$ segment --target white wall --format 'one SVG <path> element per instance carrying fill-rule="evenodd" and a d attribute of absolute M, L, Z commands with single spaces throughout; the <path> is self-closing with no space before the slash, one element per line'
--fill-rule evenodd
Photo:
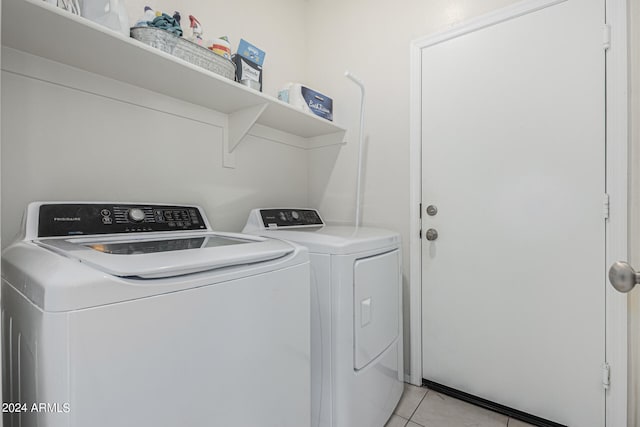
<path fill-rule="evenodd" d="M 344 70 L 349 69 L 366 83 L 367 90 L 365 134 L 367 139 L 366 152 L 366 166 L 364 174 L 363 225 L 384 227 L 401 232 L 404 244 L 403 258 L 405 277 L 404 284 L 405 368 L 409 367 L 409 286 L 408 282 L 409 198 L 409 46 L 411 40 L 442 30 L 461 21 L 513 3 L 515 0 L 493 0 L 480 2 L 472 0 L 437 0 L 431 1 L 409 0 L 394 1 L 372 0 L 324 0 L 308 2 L 307 18 L 311 29 L 308 34 L 307 77 L 312 87 L 334 98 L 335 118 L 350 129 L 349 144 L 341 149 L 331 147 L 310 151 L 309 158 L 310 205 L 319 207 L 329 221 L 351 222 L 354 214 L 355 172 L 357 153 L 359 94 L 357 87 L 343 77 Z"/>
<path fill-rule="evenodd" d="M 302 150 L 250 137 L 237 148 L 237 169 L 222 168 L 222 129 L 215 126 L 115 100 L 4 72 L 2 79 L 2 240 L 6 246 L 18 229 L 20 217 L 27 203 L 34 200 L 105 200 L 198 203 L 203 204 L 215 228 L 232 231 L 240 231 L 250 209 L 258 205 L 305 205 L 307 201 L 306 168 L 306 153 Z"/>
<path fill-rule="evenodd" d="M 631 115 L 630 184 L 630 212 L 629 216 L 630 222 L 629 226 L 630 262 L 636 269 L 640 269 L 640 1 L 630 0 L 630 41 L 631 63 L 630 73 L 631 85 Z M 629 361 L 629 427 L 640 427 L 640 286 L 636 286 L 633 292 L 629 294 L 629 344 L 630 348 Z"/>
<path fill-rule="evenodd" d="M 47 79 L 56 82 L 57 76 L 69 76 L 70 85 L 82 82 L 78 90 L 2 70 L 1 184 L 2 188 L 2 246 L 6 247 L 18 231 L 21 215 L 27 203 L 34 200 L 103 200 L 202 203 L 217 230 L 240 231 L 251 208 L 266 205 L 307 206 L 307 154 L 304 150 L 248 136 L 236 149 L 236 169 L 222 168 L 222 129 L 206 120 L 217 113 L 77 70 L 41 65 L 37 61 L 32 68 Z M 265 90 L 273 94 L 285 81 L 298 79 L 304 68 L 304 3 L 297 0 L 276 0 L 268 2 L 222 3 L 213 6 L 204 0 L 188 1 L 194 10 L 187 8 L 180 11 L 185 18 L 194 13 L 210 36 L 230 35 L 234 50 L 241 36 L 267 51 L 265 66 Z M 137 3 L 161 9 L 161 2 L 143 0 Z M 172 13 L 176 3 L 162 0 Z M 138 9 L 135 0 L 127 2 L 132 9 Z M 2 64 L 5 69 L 13 66 L 5 59 Z M 138 17 L 131 11 L 132 21 Z"/>

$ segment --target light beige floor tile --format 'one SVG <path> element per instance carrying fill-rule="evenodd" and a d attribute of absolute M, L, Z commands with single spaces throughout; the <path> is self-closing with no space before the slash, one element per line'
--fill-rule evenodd
<path fill-rule="evenodd" d="M 385 427 L 405 427 L 407 424 L 408 420 L 399 416 L 394 414 L 391 417 L 385 425 Z"/>
<path fill-rule="evenodd" d="M 506 416 L 480 408 L 476 406 L 433 391 L 429 391 L 410 420 L 425 427 L 506 427 L 508 420 Z"/>
<path fill-rule="evenodd" d="M 424 426 L 419 426 L 421 425 L 414 423 L 416 422 L 409 421 L 407 425 L 405 426 L 408 427 L 422 427 Z"/>
<path fill-rule="evenodd" d="M 514 419 L 510 418 L 508 423 L 508 427 L 534 427 L 533 425 Z"/>
<path fill-rule="evenodd" d="M 427 392 L 427 388 L 419 387 L 409 384 L 405 384 L 403 394 L 394 412 L 404 418 L 410 419 L 416 409 Z"/>

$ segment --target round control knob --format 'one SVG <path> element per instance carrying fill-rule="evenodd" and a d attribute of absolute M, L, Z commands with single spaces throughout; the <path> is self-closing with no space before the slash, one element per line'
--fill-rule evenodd
<path fill-rule="evenodd" d="M 293 211 L 292 210 L 291 215 L 294 220 L 298 220 L 300 217 L 299 213 L 297 211 Z"/>
<path fill-rule="evenodd" d="M 143 210 L 138 208 L 133 208 L 129 210 L 128 215 L 129 219 L 134 222 L 141 222 L 145 219 L 145 215 Z"/>

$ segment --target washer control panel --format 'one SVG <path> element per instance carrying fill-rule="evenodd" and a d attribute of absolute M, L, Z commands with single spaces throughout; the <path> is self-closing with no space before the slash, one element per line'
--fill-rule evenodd
<path fill-rule="evenodd" d="M 325 225 L 316 209 L 309 209 L 273 208 L 275 209 L 260 209 L 260 215 L 265 229 L 266 228 L 274 228 L 312 226 L 320 226 Z"/>
<path fill-rule="evenodd" d="M 175 231 L 178 230 L 200 230 L 207 229 L 207 225 L 199 208 L 195 206 L 150 205 L 126 204 L 59 203 L 55 204 L 43 204 L 39 207 L 38 222 L 38 237 L 127 233 Z"/>

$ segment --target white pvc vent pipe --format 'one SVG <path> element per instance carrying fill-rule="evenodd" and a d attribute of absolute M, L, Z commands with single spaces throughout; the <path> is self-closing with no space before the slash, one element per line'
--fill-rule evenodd
<path fill-rule="evenodd" d="M 354 223 L 356 227 L 360 227 L 361 195 L 361 182 L 363 155 L 364 124 L 364 111 L 365 89 L 363 82 L 347 70 L 344 75 L 360 87 L 361 95 L 360 119 L 359 140 L 358 159 L 357 172 L 356 195 L 356 206 L 355 221 Z"/>

